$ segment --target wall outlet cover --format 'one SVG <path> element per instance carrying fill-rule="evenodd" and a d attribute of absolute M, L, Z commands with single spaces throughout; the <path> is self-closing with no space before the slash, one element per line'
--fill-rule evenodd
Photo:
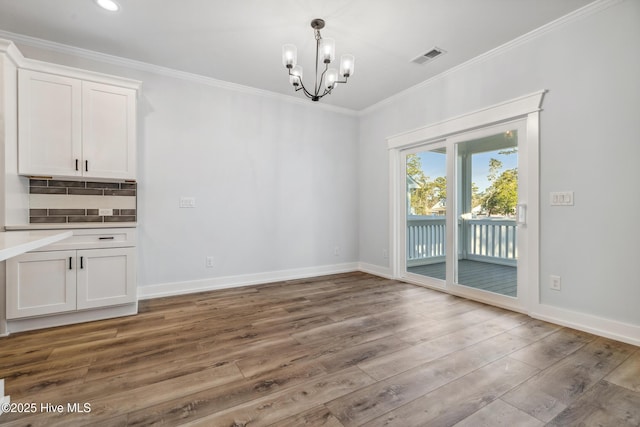
<path fill-rule="evenodd" d="M 112 216 L 113 214 L 113 209 L 107 208 L 102 208 L 98 209 L 98 215 L 101 216 Z"/>

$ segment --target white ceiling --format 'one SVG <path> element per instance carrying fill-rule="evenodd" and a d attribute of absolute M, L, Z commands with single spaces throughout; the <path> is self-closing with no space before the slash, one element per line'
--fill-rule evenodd
<path fill-rule="evenodd" d="M 294 95 L 281 60 L 281 45 L 292 42 L 298 46 L 298 60 L 305 69 L 305 81 L 310 83 L 315 55 L 315 43 L 310 23 L 312 18 L 324 18 L 327 24 L 321 35 L 336 40 L 336 58 L 346 52 L 356 56 L 355 72 L 347 85 L 342 85 L 320 102 L 355 110 L 360 110 L 529 32 L 588 4 L 594 0 L 172 0 L 118 0 L 122 10 L 115 14 L 98 9 L 93 0 L 0 0 L 0 30 L 24 35 L 149 63 L 287 95 Z M 435 46 L 448 52 L 434 61 L 419 66 L 409 61 Z"/>

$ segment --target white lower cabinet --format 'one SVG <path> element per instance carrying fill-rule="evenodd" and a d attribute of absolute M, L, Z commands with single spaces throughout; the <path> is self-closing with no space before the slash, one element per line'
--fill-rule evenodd
<path fill-rule="evenodd" d="M 51 250 L 27 253 L 7 260 L 7 319 L 15 319 L 64 313 L 127 304 L 136 302 L 135 246 L 108 248 L 65 250 Z"/>
<path fill-rule="evenodd" d="M 87 309 L 134 302 L 136 298 L 136 291 L 134 258 L 135 252 L 134 248 L 120 248 L 116 249 L 103 249 L 81 250 L 77 251 L 77 260 L 79 256 L 80 267 L 77 271 L 77 309 Z"/>
<path fill-rule="evenodd" d="M 52 251 L 27 253 L 7 260 L 7 318 L 10 319 L 73 311 L 77 308 L 76 295 L 76 272 L 72 265 L 77 251 Z"/>

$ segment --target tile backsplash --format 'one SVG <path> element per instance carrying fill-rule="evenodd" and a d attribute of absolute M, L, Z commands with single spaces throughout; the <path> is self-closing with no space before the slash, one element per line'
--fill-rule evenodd
<path fill-rule="evenodd" d="M 65 223 L 89 223 L 136 222 L 137 194 L 137 184 L 133 182 L 108 182 L 74 181 L 47 179 L 29 179 L 29 223 L 38 223 L 60 224 Z M 112 215 L 99 215 L 99 209 L 112 209 Z"/>

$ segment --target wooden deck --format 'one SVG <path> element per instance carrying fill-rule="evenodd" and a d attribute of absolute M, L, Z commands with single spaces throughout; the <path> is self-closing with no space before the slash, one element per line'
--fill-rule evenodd
<path fill-rule="evenodd" d="M 459 260 L 458 283 L 467 286 L 492 292 L 515 297 L 517 294 L 517 279 L 516 275 L 517 271 L 516 267 L 502 265 L 484 262 L 465 260 Z M 445 280 L 445 262 L 421 266 L 411 267 L 407 269 L 409 272 L 435 278 Z"/>
<path fill-rule="evenodd" d="M 0 416 L 0 424 L 8 426 L 181 426 L 323 426 L 328 427 L 365 426 L 573 426 L 579 425 L 638 426 L 640 422 L 640 348 L 536 320 L 526 316 L 421 287 L 360 273 L 354 273 L 142 301 L 140 315 L 0 337 L 0 376 L 13 403 L 36 404 L 34 413 L 6 413 Z M 90 412 L 70 413 L 68 403 L 90 404 Z M 63 405 L 62 413 L 43 411 L 41 404 Z"/>

